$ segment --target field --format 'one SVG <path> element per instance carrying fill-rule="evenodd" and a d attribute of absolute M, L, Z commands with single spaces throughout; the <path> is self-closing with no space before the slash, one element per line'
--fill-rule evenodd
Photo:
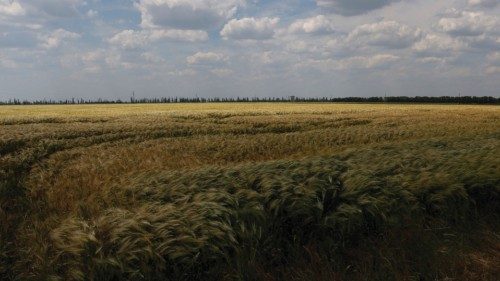
<path fill-rule="evenodd" d="M 0 106 L 0 279 L 11 280 L 393 280 L 498 280 L 500 259 L 500 106 L 445 105 L 269 103 L 209 103 L 199 104 Z"/>

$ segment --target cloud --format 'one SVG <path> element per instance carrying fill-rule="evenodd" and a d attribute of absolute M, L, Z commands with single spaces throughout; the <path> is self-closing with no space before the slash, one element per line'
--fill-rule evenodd
<path fill-rule="evenodd" d="M 285 52 L 269 51 L 264 51 L 266 52 L 256 53 L 252 54 L 251 59 L 252 63 L 260 65 L 263 65 L 276 67 L 276 66 L 280 67 L 285 65 L 289 62 L 290 58 L 289 54 Z"/>
<path fill-rule="evenodd" d="M 442 82 L 442 93 L 455 86 L 455 82 L 475 90 L 480 95 L 498 95 L 499 80 L 494 78 L 499 69 L 500 32 L 499 1 L 455 0 L 429 1 L 379 0 L 321 0 L 273 1 L 251 0 L 111 0 L 0 0 L 0 76 L 4 92 L 18 92 L 24 98 L 52 97 L 53 89 L 40 89 L 35 84 L 43 84 L 28 78 L 49 79 L 61 87 L 61 98 L 68 92 L 85 97 L 97 97 L 114 93 L 122 98 L 114 87 L 141 88 L 150 95 L 191 95 L 195 88 L 204 88 L 207 96 L 218 95 L 253 94 L 279 96 L 280 84 L 294 95 L 315 95 L 330 94 L 332 85 L 336 85 L 336 95 L 362 95 L 363 90 L 368 93 L 379 80 L 369 80 L 373 73 L 373 78 L 388 77 L 380 82 L 401 90 L 401 94 L 415 95 L 414 84 L 420 84 L 430 94 L 437 88 L 428 77 Z M 84 87 L 74 87 L 73 78 L 92 83 L 93 91 L 89 91 Z M 230 82 L 222 88 L 215 83 L 225 79 L 217 77 L 231 77 Z M 175 90 L 165 92 L 165 85 L 172 83 L 179 85 Z M 18 82 L 14 83 L 10 75 L 18 73 Z M 480 83 L 472 78 L 484 75 Z M 463 73 L 471 73 L 469 78 Z"/>
<path fill-rule="evenodd" d="M 500 73 L 500 52 L 498 51 L 494 52 L 493 52 L 487 55 L 487 64 L 485 71 L 486 74 L 495 74 Z"/>
<path fill-rule="evenodd" d="M 87 4 L 86 1 L 82 0 L 0 0 L 0 26 L 8 26 L 12 28 L 20 28 L 36 30 L 41 30 L 44 28 L 49 28 L 65 27 L 57 20 L 65 20 L 69 18 L 76 18 L 82 15 L 78 9 Z"/>
<path fill-rule="evenodd" d="M 400 57 L 390 54 L 377 54 L 370 56 L 357 56 L 341 59 L 331 59 L 310 60 L 303 62 L 299 62 L 296 66 L 296 68 L 304 68 L 308 69 L 312 68 L 317 69 L 323 72 L 338 71 L 356 71 L 370 69 L 381 69 L 390 67 L 394 63 L 400 60 Z"/>
<path fill-rule="evenodd" d="M 291 24 L 289 28 L 289 33 L 297 33 L 318 34 L 323 34 L 332 33 L 334 30 L 334 26 L 333 22 L 323 15 L 319 15 L 317 16 L 298 20 Z"/>
<path fill-rule="evenodd" d="M 189 69 L 177 69 L 169 72 L 168 74 L 174 76 L 181 76 L 179 77 L 186 76 L 193 76 L 197 74 L 198 72 L 196 70 L 187 68 Z"/>
<path fill-rule="evenodd" d="M 463 11 L 449 17 L 445 17 L 440 19 L 438 23 L 438 28 L 442 31 L 447 33 L 453 36 L 478 36 L 488 32 L 499 32 L 500 28 L 500 23 L 497 17 L 489 16 L 481 12 L 473 12 Z"/>
<path fill-rule="evenodd" d="M 41 46 L 46 49 L 51 49 L 59 47 L 63 41 L 68 40 L 77 39 L 81 37 L 79 34 L 68 31 L 64 29 L 57 29 L 47 36 L 42 36 L 40 37 L 41 41 L 42 41 Z"/>
<path fill-rule="evenodd" d="M 0 53 L 0 67 L 5 68 L 18 68 L 18 64 L 16 62 L 5 56 Z"/>
<path fill-rule="evenodd" d="M 245 3 L 241 0 L 226 0 L 222 1 L 218 0 L 141 0 L 134 5 L 141 13 L 142 22 L 141 26 L 145 28 L 160 27 L 175 29 L 186 29 L 191 30 L 195 29 L 204 30 L 208 30 L 216 27 L 232 17 L 236 12 L 238 7 Z"/>
<path fill-rule="evenodd" d="M 96 49 L 91 51 L 76 54 L 67 54 L 61 57 L 60 62 L 61 66 L 65 68 L 75 70 L 75 73 L 78 78 L 78 74 L 94 74 L 101 73 L 103 69 L 113 70 L 114 71 L 118 70 L 131 69 L 138 66 L 137 64 L 124 60 L 119 50 L 115 49 Z"/>
<path fill-rule="evenodd" d="M 500 2 L 500 1 L 496 0 L 468 0 L 468 5 L 474 7 L 478 7 L 493 8 L 497 6 Z"/>
<path fill-rule="evenodd" d="M 132 30 L 124 30 L 116 34 L 107 41 L 112 44 L 117 45 L 125 49 L 133 49 L 146 46 L 151 43 L 159 41 L 163 39 L 167 39 L 176 41 L 193 42 L 199 42 L 208 40 L 208 36 L 207 32 L 199 30 L 164 30 L 160 29 L 158 30 L 155 29 L 151 30 L 142 30 L 138 31 Z"/>
<path fill-rule="evenodd" d="M 495 74 L 500 74 L 500 67 L 496 66 L 489 66 L 485 69 L 485 73 L 488 74 L 492 75 Z"/>
<path fill-rule="evenodd" d="M 395 2 L 398 2 L 402 0 L 316 0 L 317 5 L 321 7 L 326 8 L 332 11 L 341 15 L 348 16 L 360 15 L 389 5 Z"/>
<path fill-rule="evenodd" d="M 424 57 L 447 57 L 452 56 L 466 48 L 465 44 L 453 38 L 449 37 L 445 35 L 430 33 L 423 36 L 421 40 L 414 44 L 412 48 L 415 53 L 419 56 Z"/>
<path fill-rule="evenodd" d="M 28 48 L 35 47 L 37 43 L 37 39 L 33 32 L 25 31 L 13 30 L 15 31 L 4 32 L 6 33 L 0 33 L 0 48 Z"/>
<path fill-rule="evenodd" d="M 90 10 L 87 11 L 86 16 L 89 18 L 93 18 L 97 17 L 99 13 L 95 10 L 90 9 Z"/>
<path fill-rule="evenodd" d="M 20 16 L 25 15 L 26 11 L 25 10 L 18 1 L 6 0 L 0 0 L 0 15 L 13 16 Z"/>
<path fill-rule="evenodd" d="M 43 13 L 51 17 L 58 18 L 66 18 L 79 16 L 80 14 L 77 7 L 84 5 L 86 2 L 83 0 L 24 0 L 23 3 L 25 3 L 28 10 L 30 14 L 35 15 Z"/>
<path fill-rule="evenodd" d="M 497 65 L 500 66 L 500 51 L 495 51 L 497 52 L 493 52 L 487 55 L 487 58 L 489 62 Z"/>
<path fill-rule="evenodd" d="M 362 25 L 356 28 L 351 32 L 349 34 L 347 38 L 347 44 L 351 45 L 355 44 L 359 46 L 363 46 L 367 45 L 378 46 L 394 49 L 400 49 L 409 47 L 412 45 L 422 37 L 422 31 L 417 28 L 413 28 L 395 21 L 383 21 L 375 23 Z"/>
<path fill-rule="evenodd" d="M 217 76 L 221 77 L 225 77 L 230 75 L 234 72 L 230 69 L 224 68 L 216 68 L 218 69 L 214 69 L 210 70 L 211 73 Z"/>
<path fill-rule="evenodd" d="M 223 28 L 219 34 L 225 39 L 246 40 L 244 39 L 257 40 L 261 40 L 270 39 L 274 36 L 277 24 L 279 23 L 279 18 L 271 18 L 267 17 L 261 18 L 251 18 L 233 19 L 228 22 Z"/>
<path fill-rule="evenodd" d="M 492 50 L 496 50 L 500 49 L 500 36 L 480 35 L 481 36 L 471 37 L 466 37 L 460 38 L 462 42 L 466 43 L 469 46 L 473 48 L 485 50 L 487 51 Z"/>
<path fill-rule="evenodd" d="M 223 62 L 227 60 L 226 56 L 220 53 L 208 52 L 198 52 L 193 55 L 186 58 L 187 63 L 190 65 L 205 65 L 218 64 Z"/>
<path fill-rule="evenodd" d="M 153 53 L 149 52 L 145 52 L 141 54 L 141 58 L 143 58 L 147 63 L 156 64 L 163 63 L 166 61 L 163 58 Z"/>
<path fill-rule="evenodd" d="M 342 69 L 355 68 L 367 69 L 376 68 L 386 67 L 399 59 L 399 57 L 391 54 L 379 54 L 375 55 L 366 57 L 360 56 L 344 59 L 340 61 L 340 65 Z"/>
<path fill-rule="evenodd" d="M 290 40 L 290 41 L 286 43 L 286 50 L 290 52 L 299 53 L 315 51 L 315 46 L 311 46 L 308 41 L 300 40 Z"/>

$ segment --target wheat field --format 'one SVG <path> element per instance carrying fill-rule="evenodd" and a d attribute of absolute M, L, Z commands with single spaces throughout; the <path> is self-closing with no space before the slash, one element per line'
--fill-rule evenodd
<path fill-rule="evenodd" d="M 0 106 L 0 277 L 5 280 L 498 280 L 500 259 L 499 213 L 500 175 L 500 106 L 292 103 L 208 103 L 198 104 Z"/>

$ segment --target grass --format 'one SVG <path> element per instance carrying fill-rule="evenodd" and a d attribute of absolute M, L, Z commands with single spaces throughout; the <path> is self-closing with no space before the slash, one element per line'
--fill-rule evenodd
<path fill-rule="evenodd" d="M 499 219 L 500 167 L 500 110 L 495 106 L 319 104 L 225 104 L 3 106 L 0 115 L 0 275 L 7 280 L 295 280 L 354 280 L 497 280 L 500 257 Z"/>

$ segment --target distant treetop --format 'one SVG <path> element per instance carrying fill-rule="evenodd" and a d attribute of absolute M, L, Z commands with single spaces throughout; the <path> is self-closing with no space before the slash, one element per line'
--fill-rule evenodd
<path fill-rule="evenodd" d="M 413 97 L 401 96 L 379 97 L 306 97 L 289 96 L 280 98 L 272 97 L 265 98 L 252 97 L 254 98 L 241 97 L 217 98 L 219 97 L 207 98 L 194 97 L 196 98 L 174 97 L 150 98 L 142 98 L 138 99 L 134 97 L 129 101 L 100 99 L 80 99 L 52 100 L 29 100 L 10 99 L 6 101 L 0 101 L 0 105 L 35 105 L 70 104 L 125 104 L 168 103 L 218 103 L 225 102 L 229 103 L 236 102 L 283 102 L 306 103 L 308 102 L 317 103 L 408 103 L 465 104 L 500 104 L 500 98 L 488 96 L 445 96 L 437 97 L 419 96 Z"/>

